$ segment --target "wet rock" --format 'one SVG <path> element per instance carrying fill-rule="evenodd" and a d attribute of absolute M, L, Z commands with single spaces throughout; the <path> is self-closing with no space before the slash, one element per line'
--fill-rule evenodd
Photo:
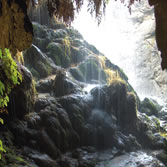
<path fill-rule="evenodd" d="M 79 137 L 77 133 L 73 130 L 71 122 L 67 113 L 63 108 L 60 108 L 60 105 L 56 105 L 52 103 L 39 112 L 39 115 L 41 119 L 41 127 L 45 128 L 46 131 L 48 135 L 54 143 L 58 149 L 59 148 L 62 151 L 64 151 L 68 149 L 73 148 L 77 146 L 79 142 Z"/>
<path fill-rule="evenodd" d="M 100 109 L 105 109 L 106 105 L 106 100 L 105 100 L 107 97 L 105 89 L 107 88 L 104 88 L 108 86 L 97 86 L 99 87 L 95 87 L 95 88 L 91 90 L 91 94 L 93 95 L 94 99 L 94 103 L 95 107 L 96 107 Z"/>
<path fill-rule="evenodd" d="M 54 73 L 54 70 L 55 72 L 57 68 L 53 61 L 51 60 L 42 52 L 41 51 L 37 46 L 33 45 L 32 44 L 31 48 L 27 49 L 24 54 L 24 56 L 25 64 L 36 78 L 43 78 Z"/>
<path fill-rule="evenodd" d="M 156 155 L 157 158 L 166 165 L 167 165 L 167 153 L 164 151 L 162 151 L 157 154 Z"/>
<path fill-rule="evenodd" d="M 8 110 L 10 114 L 9 114 L 11 118 L 15 118 L 16 117 L 22 119 L 23 119 L 26 114 L 33 111 L 33 109 L 35 98 L 35 87 L 34 83 L 32 79 L 32 75 L 28 69 L 26 67 L 19 65 L 20 71 L 21 69 L 22 77 L 22 83 L 14 89 L 10 95 L 10 102 L 8 106 Z"/>
<path fill-rule="evenodd" d="M 158 133 L 154 134 L 153 146 L 151 146 L 155 149 L 165 149 L 167 146 L 167 139 L 162 136 Z"/>
<path fill-rule="evenodd" d="M 40 140 L 38 144 L 39 144 L 39 147 L 41 151 L 47 154 L 53 158 L 54 159 L 55 159 L 60 155 L 60 151 L 59 150 L 54 143 L 51 138 L 50 138 L 45 130 L 42 130 L 40 136 Z"/>
<path fill-rule="evenodd" d="M 118 80 L 114 80 L 109 86 L 106 85 L 99 87 L 94 88 L 91 92 L 94 98 L 95 108 L 98 108 L 105 111 L 106 112 L 111 114 L 114 115 L 117 121 L 117 124 L 126 129 L 126 131 L 132 131 L 135 129 L 137 120 L 137 102 L 134 93 L 129 93 L 127 90 L 126 83 Z"/>
<path fill-rule="evenodd" d="M 108 68 L 112 69 L 113 71 L 117 71 L 119 73 L 120 77 L 126 81 L 128 80 L 128 79 L 127 75 L 123 72 L 123 70 L 118 67 L 118 66 L 114 64 L 108 59 L 106 59 L 105 62 L 105 66 Z M 129 91 L 131 91 L 130 89 Z"/>
<path fill-rule="evenodd" d="M 13 120 L 9 125 L 9 127 L 14 136 L 15 143 L 20 146 L 25 144 L 26 143 L 26 139 L 25 130 L 27 127 L 27 126 L 26 122 L 21 121 L 17 120 Z"/>
<path fill-rule="evenodd" d="M 50 93 L 52 88 L 53 80 L 51 79 L 52 80 L 48 79 L 44 79 L 46 80 L 41 80 L 37 82 L 36 86 L 36 90 L 41 93 Z"/>
<path fill-rule="evenodd" d="M 55 80 L 53 84 L 53 89 L 52 89 L 55 96 L 58 97 L 62 96 L 76 93 L 80 93 L 80 89 L 81 89 L 79 85 L 78 85 L 67 77 L 65 73 L 65 71 L 64 73 L 61 69 L 60 71 L 57 71 Z"/>
<path fill-rule="evenodd" d="M 91 57 L 86 59 L 84 62 L 80 63 L 78 67 L 84 77 L 84 82 L 90 83 L 94 83 L 94 81 L 101 83 L 105 83 L 107 78 L 106 73 L 105 75 L 104 69 L 101 68 L 101 65 L 99 59 L 94 56 Z"/>
<path fill-rule="evenodd" d="M 89 146 L 93 146 L 97 147 L 101 149 L 105 148 L 109 147 L 108 148 L 113 146 L 113 140 L 115 132 L 115 128 L 116 128 L 115 124 L 114 124 L 111 116 L 104 112 L 99 110 L 94 109 L 91 113 L 91 114 L 87 120 L 87 124 L 84 125 L 83 131 L 81 137 L 81 139 L 83 143 L 83 145 Z"/>
<path fill-rule="evenodd" d="M 56 65 L 61 66 L 65 68 L 69 67 L 70 65 L 70 52 L 69 48 L 70 49 L 65 42 L 62 44 L 54 42 L 52 42 L 48 44 L 47 49 L 47 55 L 53 60 Z M 64 39 L 63 40 L 64 42 Z"/>
<path fill-rule="evenodd" d="M 123 134 L 120 132 L 116 132 L 114 136 L 114 146 L 119 149 L 121 150 L 125 150 L 127 152 L 134 151 L 138 150 L 142 148 L 141 146 L 136 139 L 136 137 L 131 134 L 127 135 L 127 136 Z"/>
<path fill-rule="evenodd" d="M 76 79 L 78 81 L 79 81 L 83 82 L 84 80 L 84 76 L 82 72 L 77 68 L 75 67 L 73 67 L 69 69 L 69 71 L 75 80 Z"/>
<path fill-rule="evenodd" d="M 34 37 L 36 38 L 33 38 L 33 44 L 39 48 L 42 52 L 46 52 L 47 50 L 46 51 L 46 47 L 49 43 L 49 41 L 48 37 L 42 38 L 38 37 Z"/>
<path fill-rule="evenodd" d="M 49 35 L 47 31 L 47 27 L 36 22 L 33 22 L 33 29 L 34 35 L 35 37 L 39 37 L 40 39 L 44 39 L 45 37 Z"/>
<path fill-rule="evenodd" d="M 141 103 L 141 107 L 140 111 L 143 113 L 145 113 L 149 116 L 153 115 L 158 116 L 159 114 L 159 112 L 161 109 L 160 105 L 155 101 L 147 98 L 145 98 Z"/>
<path fill-rule="evenodd" d="M 75 160 L 67 156 L 62 156 L 58 161 L 58 165 L 59 163 L 60 167 L 74 167 L 78 166 L 78 164 L 77 160 Z"/>
<path fill-rule="evenodd" d="M 86 59 L 86 57 L 87 57 L 91 54 L 90 50 L 89 50 L 84 47 L 80 47 L 83 45 L 83 41 L 77 40 L 73 40 L 72 42 L 73 46 L 71 48 L 71 60 L 73 64 L 78 64 Z"/>
<path fill-rule="evenodd" d="M 77 132 L 80 136 L 83 130 L 84 123 L 85 119 L 84 121 L 84 116 L 81 108 L 76 104 L 69 104 L 67 112 L 69 116 L 70 120 L 72 124 L 72 126 L 76 132 Z"/>
<path fill-rule="evenodd" d="M 47 154 L 42 154 L 37 152 L 35 153 L 29 154 L 29 157 L 34 160 L 36 164 L 40 167 L 53 167 L 57 166 L 57 165 L 56 161 L 51 159 Z"/>
<path fill-rule="evenodd" d="M 36 112 L 38 112 L 43 109 L 50 104 L 49 100 L 45 98 L 39 98 L 35 101 L 35 105 L 34 108 Z"/>
<path fill-rule="evenodd" d="M 26 119 L 28 128 L 35 129 L 41 128 L 40 127 L 41 123 L 41 119 L 39 115 L 35 112 L 31 112 L 33 113 L 30 113 L 25 116 L 25 121 Z"/>

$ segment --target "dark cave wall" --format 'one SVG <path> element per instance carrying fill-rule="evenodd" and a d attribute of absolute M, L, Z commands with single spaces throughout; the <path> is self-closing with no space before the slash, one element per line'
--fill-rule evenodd
<path fill-rule="evenodd" d="M 27 8 L 28 0 L 1 0 L 0 3 L 0 35 L 1 33 L 0 42 L 0 48 L 9 48 L 14 56 L 15 54 L 16 56 L 17 51 L 21 51 L 31 46 L 32 41 L 33 31 L 32 25 L 27 15 Z"/>
<path fill-rule="evenodd" d="M 149 0 L 149 3 L 150 5 L 154 5 L 154 10 L 156 22 L 156 40 L 158 48 L 161 53 L 162 60 L 161 64 L 162 68 L 163 69 L 167 68 L 167 1 L 165 0 Z"/>

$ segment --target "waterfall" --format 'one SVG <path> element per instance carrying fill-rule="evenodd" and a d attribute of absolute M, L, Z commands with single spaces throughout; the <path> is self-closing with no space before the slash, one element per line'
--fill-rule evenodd
<path fill-rule="evenodd" d="M 160 64 L 161 60 L 160 55 L 157 48 L 155 40 L 155 20 L 153 12 L 154 9 L 149 6 L 147 2 L 143 1 L 132 6 L 132 14 L 130 14 L 127 8 L 123 4 L 118 1 L 111 1 L 108 5 L 106 9 L 106 14 L 103 19 L 100 26 L 98 28 L 97 24 L 91 16 L 87 13 L 86 4 L 85 6 L 74 22 L 73 26 L 80 31 L 88 42 L 93 44 L 103 53 L 114 63 L 121 67 L 128 76 L 130 84 L 131 84 L 139 95 L 141 99 L 147 96 L 161 101 L 162 99 L 166 102 L 167 100 L 165 96 L 167 91 L 167 75 L 166 71 L 162 71 Z"/>

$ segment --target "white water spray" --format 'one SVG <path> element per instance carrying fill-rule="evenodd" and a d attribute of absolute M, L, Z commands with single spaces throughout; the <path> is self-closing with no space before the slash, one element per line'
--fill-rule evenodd
<path fill-rule="evenodd" d="M 123 69 L 126 74 L 128 75 L 129 81 L 139 95 L 142 100 L 145 97 L 152 97 L 155 99 L 161 99 L 162 101 L 166 101 L 167 83 L 167 75 L 166 71 L 162 71 L 160 64 L 161 59 L 159 55 L 158 51 L 156 47 L 155 36 L 155 19 L 153 13 L 153 9 L 145 2 L 138 3 L 133 6 L 131 15 L 126 7 L 118 1 L 110 1 L 109 5 L 108 5 L 106 10 L 106 14 L 99 28 L 94 20 L 86 10 L 86 4 L 78 17 L 76 19 L 73 26 L 81 32 L 86 40 L 90 43 L 94 45 L 111 60 L 111 62 L 116 64 Z"/>

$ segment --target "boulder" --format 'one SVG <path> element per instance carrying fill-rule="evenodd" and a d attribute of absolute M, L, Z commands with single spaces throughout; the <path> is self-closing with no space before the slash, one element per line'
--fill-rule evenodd
<path fill-rule="evenodd" d="M 14 89 L 12 91 L 10 95 L 10 101 L 8 107 L 9 115 L 12 119 L 12 117 L 16 117 L 22 119 L 28 113 L 33 111 L 34 104 L 35 98 L 35 87 L 34 83 L 32 79 L 32 75 L 29 70 L 25 67 L 21 65 L 19 65 L 20 70 L 22 75 L 22 83 Z"/>
<path fill-rule="evenodd" d="M 69 78 L 67 77 L 65 72 L 63 70 L 59 70 L 58 72 L 57 70 L 56 77 L 53 83 L 52 90 L 54 94 L 56 97 L 60 97 L 66 95 L 77 93 L 81 93 L 81 88 L 78 84 L 74 82 Z"/>
<path fill-rule="evenodd" d="M 94 56 L 93 56 L 89 58 L 88 58 L 83 62 L 79 64 L 78 68 L 82 73 L 82 74 L 84 77 L 84 82 L 91 83 L 106 83 L 107 77 L 105 73 L 103 68 L 102 68 L 100 63 L 98 59 Z"/>
<path fill-rule="evenodd" d="M 56 161 L 52 159 L 46 154 L 42 154 L 38 152 L 35 152 L 28 155 L 28 156 L 35 161 L 36 164 L 41 167 L 53 167 L 57 166 L 57 165 Z"/>
<path fill-rule="evenodd" d="M 44 78 L 48 76 L 49 75 L 53 74 L 57 69 L 57 68 L 53 61 L 47 57 L 48 56 L 44 54 L 39 48 L 34 45 L 32 45 L 31 48 L 27 49 L 24 53 L 24 56 L 25 64 L 36 78 Z"/>
<path fill-rule="evenodd" d="M 161 111 L 161 106 L 154 100 L 147 98 L 145 98 L 141 103 L 140 113 L 141 112 L 147 114 L 149 116 L 153 115 L 158 116 L 159 114 L 160 109 Z"/>
<path fill-rule="evenodd" d="M 70 58 L 69 47 L 70 46 L 66 46 L 66 45 L 63 41 L 63 44 L 58 43 L 54 42 L 50 42 L 47 47 L 47 55 L 53 60 L 56 65 L 61 66 L 65 68 L 69 67 L 71 62 Z M 64 39 L 63 40 L 64 42 Z"/>
<path fill-rule="evenodd" d="M 47 79 L 37 81 L 36 86 L 36 90 L 41 93 L 50 93 L 52 90 L 52 86 L 54 79 L 46 78 Z"/>

